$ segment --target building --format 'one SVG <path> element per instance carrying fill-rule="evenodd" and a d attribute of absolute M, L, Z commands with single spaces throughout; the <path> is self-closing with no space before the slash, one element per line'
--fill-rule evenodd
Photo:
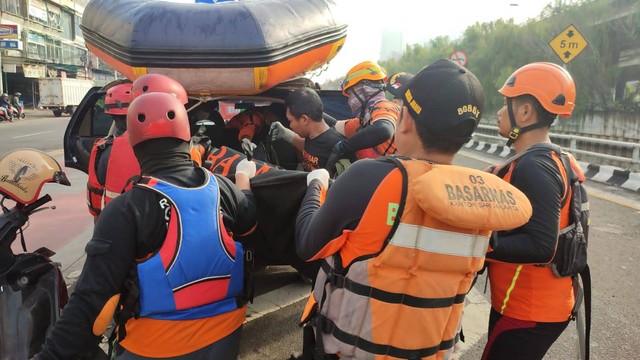
<path fill-rule="evenodd" d="M 382 31 L 381 43 L 380 58 L 381 61 L 399 58 L 402 54 L 404 50 L 403 40 L 403 36 L 402 32 L 395 30 L 390 30 L 386 29 Z"/>
<path fill-rule="evenodd" d="M 87 51 L 80 27 L 81 16 L 88 0 L 0 0 L 0 62 L 2 66 L 2 80 L 0 86 L 3 92 L 13 93 L 18 92 L 22 93 L 25 104 L 33 104 L 34 94 L 37 102 L 37 79 L 41 77 L 64 77 L 93 79 L 96 85 L 103 85 L 115 79 L 116 72 Z"/>

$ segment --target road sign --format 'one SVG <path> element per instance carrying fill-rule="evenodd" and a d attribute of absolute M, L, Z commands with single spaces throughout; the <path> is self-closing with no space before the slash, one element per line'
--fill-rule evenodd
<path fill-rule="evenodd" d="M 451 54 L 450 59 L 455 62 L 461 66 L 466 66 L 467 62 L 467 57 L 465 53 L 464 52 L 460 50 L 456 50 Z"/>
<path fill-rule="evenodd" d="M 570 62 L 586 48 L 588 44 L 586 40 L 578 31 L 574 25 L 570 25 L 553 39 L 549 43 L 550 46 L 563 62 L 566 64 Z"/>

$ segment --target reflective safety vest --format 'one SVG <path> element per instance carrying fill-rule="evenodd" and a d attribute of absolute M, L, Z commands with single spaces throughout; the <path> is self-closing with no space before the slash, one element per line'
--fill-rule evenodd
<path fill-rule="evenodd" d="M 104 203 L 105 205 L 132 187 L 130 181 L 134 176 L 140 175 L 140 166 L 129 142 L 127 133 L 125 132 L 120 136 L 114 138 L 108 161 L 105 183 Z"/>
<path fill-rule="evenodd" d="M 554 275 L 549 264 L 527 264 L 509 263 L 490 259 L 488 263 L 488 271 L 491 287 L 492 307 L 501 314 L 520 320 L 542 322 L 563 322 L 568 320 L 571 316 L 575 301 L 571 277 L 559 278 Z M 565 187 L 560 214 L 559 230 L 569 227 L 569 199 L 571 195 L 564 166 L 560 155 L 550 146 L 543 145 L 526 151 L 545 151 L 549 153 L 559 170 Z M 513 157 L 503 164 L 488 169 L 509 183 L 517 161 L 523 153 Z M 571 156 L 570 161 L 572 169 L 584 177 L 575 159 Z"/>
<path fill-rule="evenodd" d="M 389 119 L 396 127 L 400 114 L 400 110 L 396 104 L 388 100 L 381 100 L 367 108 L 363 122 L 359 118 L 349 119 L 345 125 L 345 136 L 349 138 L 355 135 L 359 129 L 365 128 L 380 119 Z M 396 153 L 395 136 L 393 135 L 389 139 L 371 148 L 363 149 L 356 151 L 358 159 L 369 158 L 376 158 L 382 156 L 392 155 Z"/>
<path fill-rule="evenodd" d="M 220 210 L 220 195 L 217 180 L 201 167 L 206 179 L 205 184 L 197 188 L 185 188 L 176 186 L 155 178 L 146 178 L 135 186 L 147 188 L 160 194 L 167 199 L 160 202 L 169 216 L 167 235 L 161 248 L 155 255 L 137 265 L 140 296 L 140 316 L 163 320 L 189 320 L 210 317 L 236 310 L 242 305 L 238 299 L 243 291 L 243 249 L 241 244 L 233 240 L 224 227 Z"/>
<path fill-rule="evenodd" d="M 339 253 L 324 259 L 302 321 L 314 325 L 317 343 L 328 354 L 339 354 L 341 359 L 446 359 L 451 354 L 461 320 L 464 299 L 478 270 L 482 268 L 492 230 L 513 228 L 524 224 L 531 217 L 531 205 L 524 194 L 496 176 L 472 169 L 449 165 L 432 165 L 423 161 L 393 159 L 402 175 L 400 181 L 389 174 L 380 184 L 354 231 L 344 231 L 341 237 L 347 237 Z M 360 254 L 356 257 L 346 254 L 363 241 L 370 241 L 375 237 L 380 237 L 380 252 L 372 254 Z M 400 204 L 387 203 L 390 192 L 395 193 L 402 191 Z M 387 216 L 387 222 L 380 215 Z"/>
<path fill-rule="evenodd" d="M 125 132 L 124 134 L 118 137 L 109 136 L 105 138 L 97 139 L 93 146 L 89 161 L 89 176 L 87 184 L 87 204 L 92 215 L 97 218 L 105 205 L 127 190 L 129 182 L 133 177 L 140 174 L 140 167 Z M 97 172 L 98 160 L 102 155 L 105 149 L 111 146 L 107 165 L 105 183 L 101 184 L 97 177 Z"/>
<path fill-rule="evenodd" d="M 104 185 L 100 183 L 97 177 L 97 162 L 98 154 L 102 152 L 106 147 L 111 145 L 113 141 L 113 137 L 107 137 L 105 138 L 100 138 L 95 140 L 90 156 L 88 170 L 87 193 L 87 205 L 91 214 L 96 218 L 98 217 L 103 207 Z"/>

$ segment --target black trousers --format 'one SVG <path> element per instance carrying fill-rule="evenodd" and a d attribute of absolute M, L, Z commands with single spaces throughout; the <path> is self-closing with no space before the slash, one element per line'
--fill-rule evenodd
<path fill-rule="evenodd" d="M 560 322 L 539 322 L 519 320 L 502 315 L 492 308 L 490 315 L 489 324 L 488 341 L 483 353 L 482 360 L 542 360 L 548 350 L 566 328 L 570 321 Z"/>

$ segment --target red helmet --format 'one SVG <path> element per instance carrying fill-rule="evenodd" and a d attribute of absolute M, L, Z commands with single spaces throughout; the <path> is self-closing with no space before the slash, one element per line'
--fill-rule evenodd
<path fill-rule="evenodd" d="M 154 93 L 143 94 L 131 102 L 127 115 L 127 132 L 131 146 L 134 146 L 144 141 L 159 138 L 177 138 L 186 141 L 190 141 L 190 127 L 186 110 L 182 103 L 172 95 L 166 93 L 158 92 Z"/>
<path fill-rule="evenodd" d="M 157 92 L 161 92 L 170 94 L 177 98 L 183 104 L 187 104 L 188 100 L 187 93 L 181 84 L 175 80 L 167 76 L 159 74 L 147 74 L 136 79 L 133 83 L 131 91 L 131 101 L 132 101 L 142 94 Z"/>
<path fill-rule="evenodd" d="M 126 115 L 130 100 L 131 96 L 131 92 L 132 84 L 129 83 L 117 85 L 108 89 L 106 94 L 105 101 L 104 112 L 108 114 L 115 115 Z"/>

